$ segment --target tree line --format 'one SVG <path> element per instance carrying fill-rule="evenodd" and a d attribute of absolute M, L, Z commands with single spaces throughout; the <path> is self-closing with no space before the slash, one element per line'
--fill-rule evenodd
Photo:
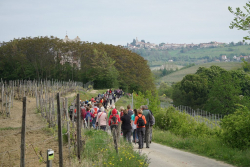
<path fill-rule="evenodd" d="M 247 106 L 249 109 L 250 87 L 250 77 L 243 69 L 227 71 L 218 66 L 211 66 L 210 68 L 200 67 L 195 74 L 186 75 L 181 81 L 173 85 L 172 95 L 173 101 L 176 106 L 180 105 L 184 105 L 189 106 L 195 109 L 203 109 L 212 113 L 230 114 L 235 112 L 239 105 Z"/>
<path fill-rule="evenodd" d="M 35 80 L 47 79 L 70 80 L 79 81 L 85 83 L 93 80 L 95 88 L 104 88 L 119 87 L 127 91 L 131 91 L 135 90 L 137 91 L 154 90 L 155 88 L 151 74 L 151 72 L 146 60 L 144 58 L 133 52 L 120 46 L 109 45 L 101 43 L 81 42 L 64 42 L 60 39 L 52 36 L 50 37 L 40 37 L 15 39 L 8 42 L 4 42 L 0 48 L 0 77 L 5 80 L 26 79 Z"/>

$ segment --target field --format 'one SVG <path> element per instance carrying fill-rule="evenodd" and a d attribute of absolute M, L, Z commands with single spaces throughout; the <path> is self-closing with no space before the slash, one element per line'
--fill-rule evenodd
<path fill-rule="evenodd" d="M 181 69 L 183 66 L 184 68 L 184 66 L 172 64 L 171 66 L 171 64 L 167 64 L 166 67 L 166 69 L 171 69 L 176 70 L 176 68 Z M 160 70 L 161 66 L 156 66 L 154 67 L 150 67 L 151 71 L 156 70 Z M 164 65 L 167 63 L 163 64 Z"/>
<path fill-rule="evenodd" d="M 239 62 L 221 62 L 215 63 L 217 62 L 214 62 L 210 63 L 201 64 L 185 69 L 174 72 L 157 80 L 156 82 L 158 83 L 163 82 L 169 83 L 178 82 L 182 80 L 184 76 L 188 75 L 189 74 L 194 74 L 197 70 L 200 67 L 204 67 L 208 68 L 213 65 L 219 66 L 224 69 L 229 70 L 237 69 L 237 68 L 241 67 L 241 63 Z"/>
<path fill-rule="evenodd" d="M 241 46 L 223 47 L 211 48 L 207 48 L 193 49 L 189 51 L 182 53 L 180 53 L 180 50 L 170 50 L 168 53 L 173 57 L 183 56 L 187 56 L 191 58 L 199 58 L 207 56 L 216 57 L 221 55 L 219 54 L 228 55 L 226 56 L 233 55 L 239 56 L 243 54 L 249 55 L 250 53 L 250 46 L 248 45 L 241 45 Z"/>

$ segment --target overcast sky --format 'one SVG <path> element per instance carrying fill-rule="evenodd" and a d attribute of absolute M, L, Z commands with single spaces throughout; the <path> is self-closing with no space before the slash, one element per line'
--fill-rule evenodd
<path fill-rule="evenodd" d="M 68 37 L 72 39 L 79 35 L 81 41 L 86 41 L 99 43 L 100 42 L 117 45 L 125 45 L 137 37 L 139 40 L 143 39 L 147 42 L 158 44 L 162 42 L 167 43 L 203 43 L 212 41 L 223 42 L 227 43 L 232 41 L 237 42 L 243 39 L 248 33 L 245 31 L 234 29 L 229 29 L 229 26 L 234 17 L 228 10 L 228 6 L 232 6 L 235 11 L 235 7 L 242 7 L 246 4 L 247 0 L 211 0 L 207 1 L 203 0 L 113 0 L 62 0 L 58 1 L 54 0 L 0 0 L 0 42 L 3 41 L 7 42 L 15 38 L 45 36 L 55 36 L 64 39 L 67 30 Z"/>

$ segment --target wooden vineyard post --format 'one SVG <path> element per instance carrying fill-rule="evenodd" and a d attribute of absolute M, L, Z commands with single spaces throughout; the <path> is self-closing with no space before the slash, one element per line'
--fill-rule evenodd
<path fill-rule="evenodd" d="M 25 140 L 26 124 L 26 97 L 23 97 L 23 108 L 22 123 L 21 138 L 21 150 L 20 163 L 20 167 L 25 167 Z"/>
<path fill-rule="evenodd" d="M 8 114 L 10 118 L 10 112 L 11 100 L 11 95 L 10 93 L 9 97 L 8 110 Z M 11 92 L 12 94 L 12 91 Z"/>
<path fill-rule="evenodd" d="M 6 93 L 5 104 L 5 109 L 6 107 L 5 113 L 6 111 L 6 115 L 8 118 L 8 100 L 7 95 Z"/>
<path fill-rule="evenodd" d="M 58 135 L 59 151 L 59 167 L 63 167 L 63 157 L 62 142 L 62 133 L 61 118 L 60 103 L 60 97 L 58 92 L 57 94 L 57 109 L 58 125 Z"/>
<path fill-rule="evenodd" d="M 69 99 L 65 98 L 65 102 L 66 114 L 67 124 L 67 128 L 68 142 L 69 156 L 69 166 L 71 166 L 70 157 L 71 154 L 70 151 L 71 153 L 70 148 L 71 150 L 70 145 L 70 121 L 68 113 L 68 100 Z"/>
<path fill-rule="evenodd" d="M 49 125 L 49 129 L 51 126 L 51 119 L 52 121 L 51 116 L 52 118 L 51 113 L 51 108 L 52 104 L 51 103 L 52 99 L 50 97 L 49 99 L 49 115 L 48 119 Z"/>
<path fill-rule="evenodd" d="M 80 107 L 79 100 L 80 102 L 79 95 L 78 93 L 77 96 L 77 156 L 80 161 L 80 155 L 81 149 L 80 151 L 81 146 L 80 142 L 81 132 L 80 117 Z"/>
<path fill-rule="evenodd" d="M 1 99 L 2 101 L 1 106 L 1 110 L 3 113 L 3 109 L 4 97 L 4 84 L 2 84 L 1 95 Z"/>

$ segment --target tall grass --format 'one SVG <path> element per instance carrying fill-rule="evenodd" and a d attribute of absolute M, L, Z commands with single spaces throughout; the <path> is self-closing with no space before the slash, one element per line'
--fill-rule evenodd
<path fill-rule="evenodd" d="M 92 166 L 101 167 L 109 167 L 113 166 L 126 167 L 146 167 L 150 164 L 146 155 L 142 155 L 138 152 L 135 152 L 131 144 L 129 144 L 121 139 L 120 143 L 118 146 L 118 155 L 115 150 L 112 137 L 106 132 L 98 130 L 89 130 L 84 132 L 85 143 L 81 157 L 81 161 L 80 165 L 78 164 L 80 163 L 75 160 L 73 164 L 73 166 L 81 166 L 88 167 Z"/>
<path fill-rule="evenodd" d="M 237 148 L 232 148 L 226 145 L 216 136 L 197 137 L 191 136 L 183 138 L 179 136 L 175 135 L 168 131 L 165 131 L 155 128 L 153 130 L 153 141 L 158 143 L 176 148 L 199 154 L 205 156 L 219 160 L 241 167 L 249 167 L 250 163 L 250 149 L 245 150 L 235 149 Z"/>

